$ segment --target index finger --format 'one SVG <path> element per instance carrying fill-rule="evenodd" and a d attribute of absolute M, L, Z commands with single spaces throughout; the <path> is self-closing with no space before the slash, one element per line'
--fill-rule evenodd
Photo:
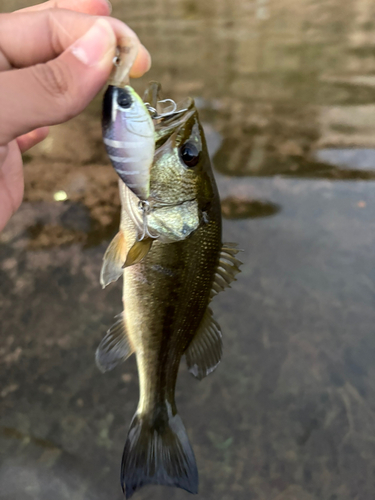
<path fill-rule="evenodd" d="M 73 43 L 87 32 L 99 17 L 63 9 L 43 9 L 39 11 L 26 12 L 22 11 L 9 14 L 0 14 L 0 52 L 5 56 L 11 67 L 20 68 L 46 62 L 57 57 Z M 139 76 L 149 69 L 150 57 L 147 50 L 141 45 L 137 36 L 126 24 L 114 18 L 109 17 L 105 18 L 111 25 L 118 40 L 124 37 L 131 37 L 138 41 L 139 49 L 137 58 L 131 72 L 132 77 Z"/>
<path fill-rule="evenodd" d="M 94 14 L 99 15 L 109 15 L 112 9 L 111 5 L 108 0 L 79 0 L 81 1 L 73 0 L 51 0 L 21 9 L 20 9 L 15 12 L 30 12 L 54 8 L 66 9 L 71 10 L 78 12 Z"/>

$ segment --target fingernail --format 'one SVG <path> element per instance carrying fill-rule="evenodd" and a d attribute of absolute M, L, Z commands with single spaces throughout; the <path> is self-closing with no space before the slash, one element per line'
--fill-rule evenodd
<path fill-rule="evenodd" d="M 116 37 L 109 23 L 103 19 L 98 19 L 90 29 L 79 39 L 72 45 L 70 49 L 72 53 L 79 61 L 88 66 L 94 66 L 98 64 L 103 60 L 108 59 L 110 52 L 111 54 L 110 58 L 112 59 L 114 55 L 116 43 Z"/>

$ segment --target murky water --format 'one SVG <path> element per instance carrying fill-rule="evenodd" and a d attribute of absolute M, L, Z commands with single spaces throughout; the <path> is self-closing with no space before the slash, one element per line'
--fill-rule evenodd
<path fill-rule="evenodd" d="M 200 498 L 207 500 L 373 500 L 375 493 L 375 117 L 374 0 L 324 1 L 135 0 L 114 2 L 114 15 L 131 24 L 153 55 L 153 69 L 134 86 L 141 92 L 150 78 L 162 82 L 165 95 L 177 100 L 189 94 L 196 98 L 206 129 L 222 199 L 225 240 L 240 242 L 245 263 L 235 287 L 215 298 L 214 310 L 224 332 L 225 354 L 217 371 L 199 383 L 191 377 L 182 362 L 176 401 L 194 447 L 200 474 Z M 96 346 L 121 309 L 121 284 L 115 284 L 102 291 L 98 280 L 102 255 L 118 224 L 117 182 L 102 148 L 98 99 L 77 119 L 53 130 L 49 138 L 25 157 L 26 201 L 0 236 L 0 297 L 1 319 L 0 356 L 0 499 L 104 500 L 120 499 L 119 468 L 126 432 L 138 400 L 138 383 L 134 358 L 107 375 L 100 374 L 93 363 Z M 151 486 L 137 493 L 137 499 L 189 499 L 187 492 Z M 29 2 L 2 0 L 2 10 L 11 10 Z M 54 201 L 58 190 L 66 192 L 67 201 Z"/>

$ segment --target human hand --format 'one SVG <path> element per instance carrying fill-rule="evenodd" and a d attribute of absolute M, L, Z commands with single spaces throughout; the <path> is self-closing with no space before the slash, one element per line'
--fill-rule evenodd
<path fill-rule="evenodd" d="M 80 113 L 103 87 L 110 74 L 116 47 L 122 37 L 136 36 L 132 30 L 119 20 L 107 17 L 98 17 L 109 15 L 110 7 L 106 0 L 54 0 L 9 14 L 0 14 L 0 232 L 11 216 L 17 210 L 22 200 L 24 185 L 23 176 L 22 153 L 45 138 L 48 133 L 48 126 L 64 122 Z M 130 77 L 139 77 L 149 69 L 150 57 L 146 49 L 140 44 L 137 58 L 130 73 Z"/>

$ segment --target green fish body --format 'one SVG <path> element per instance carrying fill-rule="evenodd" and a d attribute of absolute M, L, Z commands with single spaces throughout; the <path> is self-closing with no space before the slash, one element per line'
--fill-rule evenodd
<path fill-rule="evenodd" d="M 122 468 L 122 485 L 127 498 L 144 485 L 161 484 L 179 487 L 197 494 L 198 476 L 195 459 L 183 424 L 177 412 L 174 394 L 181 356 L 185 355 L 189 370 L 199 380 L 214 370 L 220 361 L 222 350 L 222 340 L 220 327 L 213 318 L 209 303 L 214 296 L 230 284 L 239 270 L 240 263 L 235 257 L 238 251 L 234 245 L 223 245 L 220 202 L 210 163 L 203 131 L 192 100 L 188 109 L 172 123 L 160 124 L 158 128 L 169 127 L 167 134 L 159 133 L 154 160 L 150 176 L 150 211 L 148 217 L 148 228 L 158 234 L 158 239 L 147 238 L 134 244 L 139 233 L 137 224 L 142 222 L 135 195 L 120 181 L 122 212 L 120 231 L 111 244 L 104 258 L 101 280 L 103 287 L 123 273 L 124 280 L 123 298 L 124 311 L 102 341 L 97 352 L 97 364 L 103 372 L 109 369 L 135 352 L 137 360 L 140 388 L 139 404 L 131 424 L 123 455 Z"/>

